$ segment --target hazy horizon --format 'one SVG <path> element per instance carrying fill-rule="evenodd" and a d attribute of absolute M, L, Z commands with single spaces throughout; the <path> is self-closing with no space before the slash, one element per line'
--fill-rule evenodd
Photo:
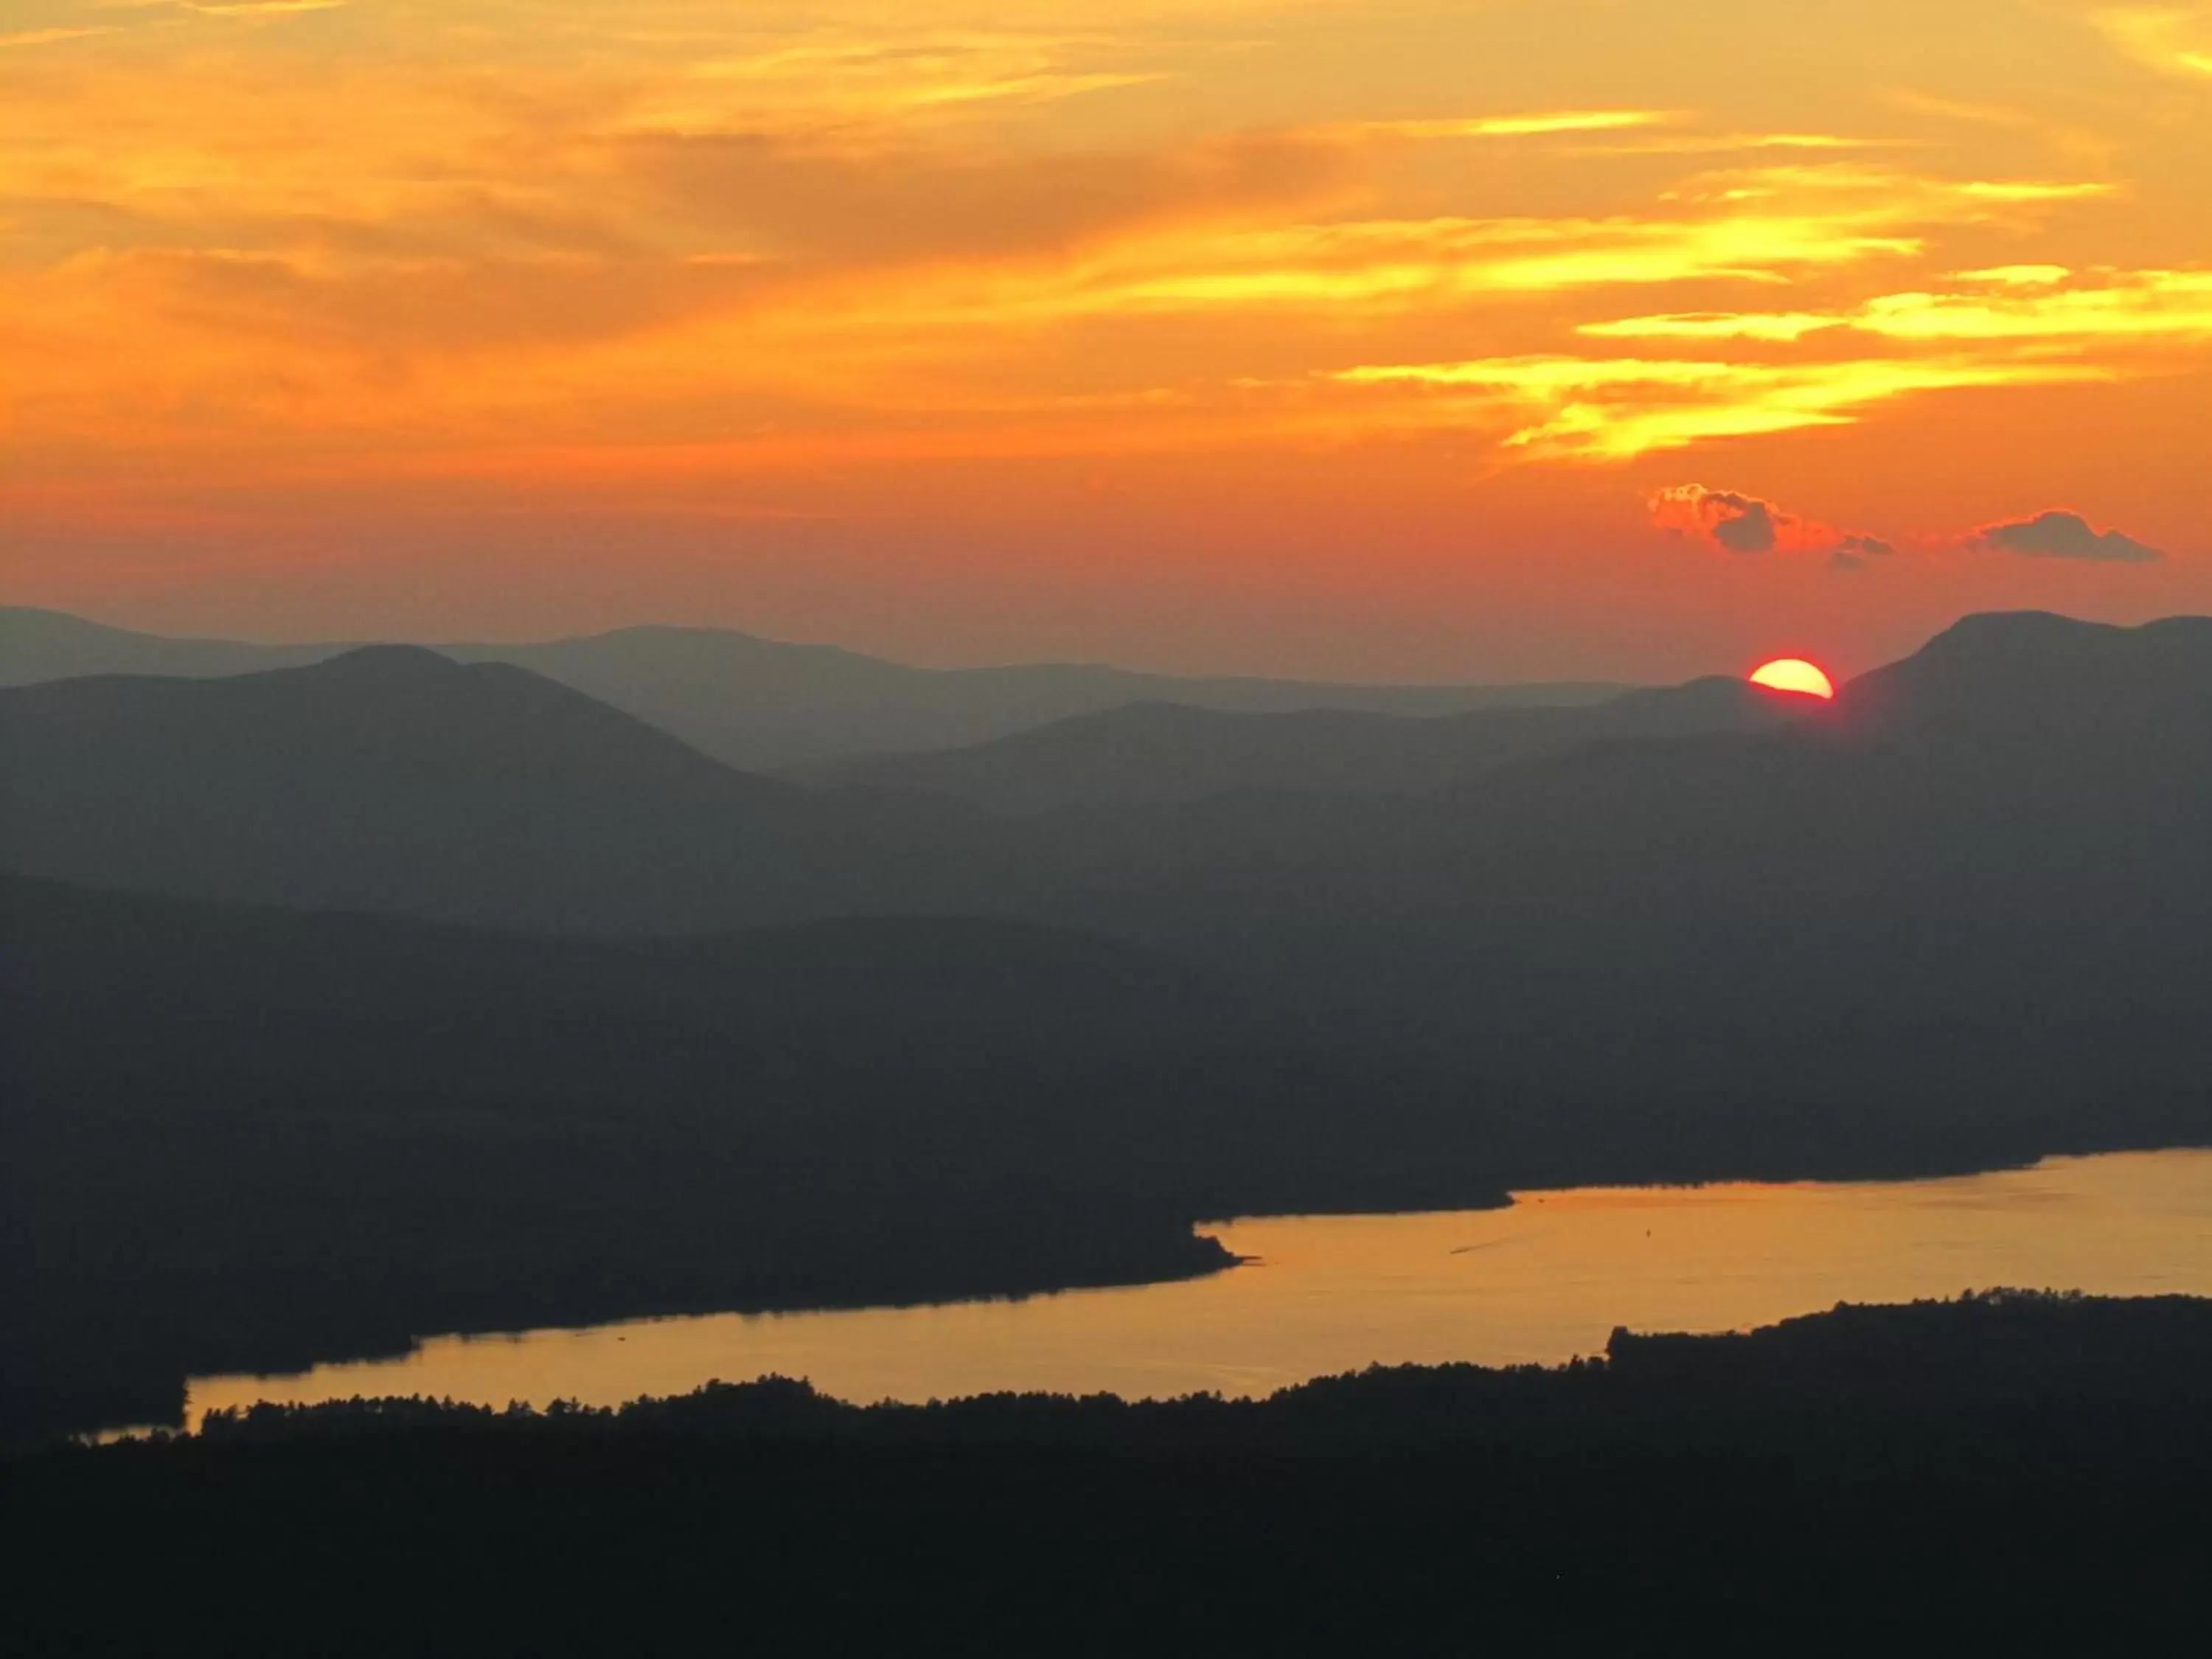
<path fill-rule="evenodd" d="M 729 11 L 694 0 L 514 12 L 489 0 L 172 7 L 21 0 L 1 40 L 14 252 L 0 267 L 0 317 L 13 374 L 0 592 L 161 631 L 257 637 L 553 638 L 650 619 L 823 641 L 916 663 L 1103 660 L 1158 670 L 1362 679 L 1669 678 L 1775 654 L 1870 666 L 1968 611 L 2034 607 L 2121 622 L 2212 608 L 2198 422 L 2211 398 L 2212 274 L 2205 261 L 2212 9 L 2071 0 L 1870 1 L 1785 19 L 1755 0 L 1628 8 L 1583 0 L 1370 7 L 1260 0 L 1057 8 L 1047 18 L 948 0 L 885 9 L 833 0 Z"/>
<path fill-rule="evenodd" d="M 289 647 L 407 644 L 434 649 L 487 645 L 526 646 L 654 631 L 728 633 L 775 645 L 842 652 L 909 667 L 946 671 L 1027 667 L 1103 668 L 1170 678 L 1324 679 L 1333 678 L 1284 671 L 1251 670 L 1026 654 L 928 661 L 871 649 L 839 638 L 783 636 L 737 622 L 677 621 L 653 614 L 592 625 L 559 635 L 495 630 L 467 635 L 291 634 L 267 631 L 204 632 L 162 623 L 160 618 L 134 623 L 81 609 L 31 604 L 0 596 L 0 610 L 41 611 L 119 630 L 173 640 Z M 1377 677 L 1344 679 L 1343 684 L 1635 684 L 1622 676 L 1538 675 L 1492 682 L 1470 675 L 1433 678 Z M 1729 675 L 1739 672 L 1736 664 L 1704 672 Z"/>
<path fill-rule="evenodd" d="M 434 650 L 478 647 L 522 647 L 659 632 L 726 633 L 776 646 L 848 653 L 903 667 L 945 672 L 1026 668 L 1107 670 L 1134 675 L 1199 681 L 1246 679 L 1346 685 L 1463 687 L 1661 685 L 1716 678 L 1747 678 L 1764 662 L 1806 654 L 1792 649 L 1763 647 L 1647 680 L 1591 660 L 1586 672 L 1488 675 L 1475 663 L 1456 673 L 1391 675 L 1309 672 L 1294 665 L 1244 667 L 1201 661 L 1142 661 L 1122 659 L 1060 657 L 1037 653 L 932 659 L 873 648 L 846 638 L 784 636 L 739 621 L 680 621 L 653 614 L 605 622 L 557 634 L 495 629 L 465 634 L 289 633 L 264 629 L 199 630 L 170 619 L 166 611 L 140 620 L 0 596 L 0 611 L 36 611 L 163 640 L 283 647 L 416 645 Z M 2110 614 L 2027 605 L 1965 611 L 1941 618 L 1887 653 L 1857 659 L 1824 653 L 1811 657 L 1839 686 L 1863 673 L 1907 657 L 1929 641 L 1972 617 L 2021 613 L 2048 615 L 2128 629 L 2212 612 L 2212 595 L 2208 595 L 2208 611 Z"/>

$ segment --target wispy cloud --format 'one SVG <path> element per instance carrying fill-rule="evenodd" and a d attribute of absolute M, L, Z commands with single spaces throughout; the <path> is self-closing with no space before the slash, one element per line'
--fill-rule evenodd
<path fill-rule="evenodd" d="M 1833 151 L 1916 148 L 1918 141 L 1893 137 L 1856 137 L 1820 132 L 1730 132 L 1668 134 L 1579 147 L 1577 154 L 1591 156 L 1622 156 L 1714 155 L 1772 150 Z"/>
<path fill-rule="evenodd" d="M 1442 392 L 1478 392 L 1538 408 L 1540 417 L 1515 428 L 1504 445 L 1539 457 L 1616 461 L 1711 441 L 1851 423 L 1874 405 L 1929 391 L 2101 379 L 2101 371 L 2067 364 L 1987 362 L 1971 359 L 1875 359 L 1778 365 L 1670 359 L 1600 359 L 1550 356 L 1359 368 L 1338 372 L 1334 379 L 1353 386 L 1412 387 Z"/>
<path fill-rule="evenodd" d="M 351 0 L 176 0 L 180 9 L 207 15 L 231 17 L 280 16 L 283 15 L 337 9 L 349 4 Z"/>
<path fill-rule="evenodd" d="M 1176 250 L 1176 268 L 1098 286 L 1095 304 L 1134 307 L 1395 304 L 1706 282 L 1778 283 L 1801 275 L 1922 253 L 1931 228 L 1992 222 L 2008 214 L 2100 196 L 2109 187 L 2097 182 L 1936 179 L 1848 164 L 1831 167 L 1796 167 L 1706 176 L 1668 194 L 1646 214 L 1595 218 L 1357 220 L 1247 231 L 1189 240 Z M 1779 325 L 1765 320 L 1747 326 L 1771 331 Z"/>
<path fill-rule="evenodd" d="M 114 27 L 104 26 L 55 27 L 0 34 L 0 49 L 27 47 L 51 45 L 112 33 Z"/>
<path fill-rule="evenodd" d="M 2100 6 L 2094 12 L 2095 21 L 2113 41 L 2136 60 L 2162 71 L 2187 76 L 2212 78 L 2212 5 L 2196 3 Z"/>
<path fill-rule="evenodd" d="M 2105 282 L 1990 295 L 1911 293 L 1880 296 L 1851 318 L 1852 326 L 1891 338 L 1917 340 L 1983 340 L 2083 339 L 2102 337 L 2197 338 L 2212 337 L 2212 270 L 2126 272 Z"/>
<path fill-rule="evenodd" d="M 1661 314 L 1578 325 L 1577 332 L 1593 338 L 1669 339 L 1710 341 L 1735 339 L 1776 343 L 1797 341 L 1808 334 L 1844 325 L 1842 319 L 1833 315 L 1804 313 L 1705 313 Z"/>
<path fill-rule="evenodd" d="M 1894 341 L 1947 342 L 2085 342 L 2105 339 L 2195 341 L 2212 337 L 2212 270 L 2089 273 L 2076 281 L 2063 267 L 2017 266 L 1959 273 L 1951 291 L 1914 291 L 1876 295 L 1849 312 L 1661 314 L 1582 324 L 1579 332 L 1599 338 L 1732 338 L 1793 341 L 1825 330 L 1848 329 Z"/>
<path fill-rule="evenodd" d="M 1332 130 L 1340 133 L 1420 139 L 1470 139 L 1540 137 L 1610 131 L 1654 126 L 1679 118 L 1667 112 L 1649 110 L 1597 110 L 1546 112 L 1374 121 L 1347 125 Z"/>
<path fill-rule="evenodd" d="M 2026 520 L 1984 526 L 1969 538 L 1973 544 L 2021 556 L 2130 563 L 2153 562 L 2163 557 L 2160 550 L 2117 530 L 2097 531 L 2079 514 L 2063 510 L 2049 510 Z"/>
<path fill-rule="evenodd" d="M 1867 559 L 1887 557 L 1898 550 L 1890 542 L 1863 532 L 1847 531 L 1789 511 L 1767 500 L 1740 492 L 1693 483 L 1662 488 L 1647 497 L 1647 513 L 1654 528 L 1734 554 L 1827 554 L 1832 568 L 1844 571 L 1861 568 Z"/>
<path fill-rule="evenodd" d="M 933 27 L 927 24 L 892 32 L 824 26 L 796 40 L 778 40 L 740 52 L 711 33 L 665 78 L 636 100 L 623 123 L 628 131 L 704 134 L 721 131 L 810 131 L 821 136 L 855 122 L 878 125 L 961 116 L 969 112 L 1038 105 L 1160 81 L 1169 71 L 1103 59 L 1101 37 L 1079 33 L 993 31 Z"/>
<path fill-rule="evenodd" d="M 1546 76 L 1435 77 L 1305 79 L 1358 9 L 1287 16 L 1273 0 L 1084 0 L 1033 20 L 955 0 L 789 0 L 738 9 L 696 0 L 362 6 L 331 27 L 279 26 L 337 0 L 175 0 L 43 10 L 15 45 L 85 38 L 87 50 L 21 53 L 1 115 L 0 333 L 18 425 L 53 447 L 133 467 L 231 442 L 239 453 L 459 456 L 603 441 L 614 471 L 647 453 L 728 457 L 1043 453 L 1268 441 L 1356 444 L 1441 430 L 1479 461 L 1595 462 L 1898 416 L 1947 391 L 2107 380 L 2171 364 L 2212 334 L 2212 276 L 2120 262 L 2157 189 L 1986 123 L 1967 134 L 1862 88 L 1815 88 L 1787 116 L 1682 62 L 1640 82 L 1588 76 L 1564 44 Z M 1437 7 L 1452 29 L 1501 8 Z"/>

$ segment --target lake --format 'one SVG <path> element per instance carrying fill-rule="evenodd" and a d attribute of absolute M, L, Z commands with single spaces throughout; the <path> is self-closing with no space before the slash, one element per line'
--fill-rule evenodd
<path fill-rule="evenodd" d="M 1691 1188 L 1596 1188 L 1518 1194 L 1511 1207 L 1468 1212 L 1255 1218 L 1203 1226 L 1249 1262 L 1206 1279 L 1002 1302 L 765 1316 L 718 1315 L 498 1336 L 434 1338 L 404 1358 L 321 1366 L 298 1376 L 212 1376 L 191 1382 L 188 1422 L 224 1406 L 413 1393 L 500 1405 L 567 1398 L 597 1405 L 781 1372 L 851 1401 L 921 1400 L 1006 1389 L 1169 1396 L 1200 1390 L 1246 1396 L 1378 1362 L 1555 1362 L 1601 1350 L 1613 1328 L 1701 1332 L 1744 1328 L 1849 1301 L 1898 1301 L 2004 1285 L 2118 1294 L 2212 1293 L 2212 1151 L 2052 1159 L 2030 1169 L 1952 1179 L 1873 1183 L 1724 1184 Z"/>

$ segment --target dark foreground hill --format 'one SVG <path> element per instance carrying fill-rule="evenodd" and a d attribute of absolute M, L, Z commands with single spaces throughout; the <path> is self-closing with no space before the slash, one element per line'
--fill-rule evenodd
<path fill-rule="evenodd" d="M 453 660 L 520 665 L 627 712 L 739 769 L 766 769 L 849 754 L 906 751 L 975 744 L 1031 726 L 1146 700 L 1249 713 L 1330 708 L 1418 715 L 1474 709 L 1596 703 L 1626 688 L 1608 684 L 1395 685 L 1153 675 L 1102 665 L 1042 664 L 945 671 L 915 667 L 831 647 L 783 642 L 726 629 L 644 626 L 547 643 L 440 645 Z M 0 606 L 0 687 L 109 674 L 232 675 L 307 665 L 358 647 L 343 643 L 268 645 L 217 640 L 174 639 L 103 626 L 61 612 Z"/>
<path fill-rule="evenodd" d="M 0 1431 L 175 1419 L 186 1373 L 276 1368 L 404 1348 L 415 1334 L 578 1323 L 637 1314 L 921 1301 L 1176 1277 L 1226 1264 L 1194 1220 L 1251 1211 L 1494 1203 L 1472 1117 L 1395 1055 L 1338 1030 L 1310 1028 L 1220 975 L 1147 950 L 1033 926 L 975 921 L 850 921 L 634 945 L 485 934 L 402 921 L 185 903 L 0 881 Z"/>
<path fill-rule="evenodd" d="M 2212 1304 L 1999 1294 L 1902 1308 L 1845 1308 L 1742 1337 L 1615 1337 L 1606 1359 L 1552 1370 L 1395 1370 L 1327 1380 L 1255 1402 L 994 1396 L 923 1407 L 850 1407 L 771 1380 L 600 1413 L 496 1413 L 399 1401 L 256 1413 L 185 1442 L 54 1450 L 12 1462 L 0 1480 L 0 1521 L 14 1535 L 11 1651 L 85 1653 L 204 1646 L 304 1650 L 697 1651 L 743 1632 L 763 1647 L 929 1653 L 1706 1652 L 2141 1652 L 2198 1646 L 2212 1447 Z"/>
<path fill-rule="evenodd" d="M 1804 710 L 1804 700 L 1730 678 L 1712 678 L 1675 687 L 1633 692 L 1589 707 L 1492 708 L 1423 718 L 1327 709 L 1270 713 L 1232 712 L 1170 703 L 1143 703 L 1059 722 L 969 748 L 835 759 L 792 769 L 794 777 L 951 796 L 1000 811 L 1029 813 L 1188 802 L 1228 790 L 1337 791 L 1417 793 L 1468 781 L 1510 765 L 1599 744 L 1769 728 Z"/>
<path fill-rule="evenodd" d="M 1224 1265 L 1194 1225 L 1228 1214 L 1480 1206 L 1515 1187 L 1604 1182 L 1945 1172 L 2068 1152 L 2187 1142 L 2207 1133 L 2201 1094 L 2005 1092 L 1833 1098 L 1838 1072 L 1808 1076 L 1765 1096 L 1709 1096 L 1663 1044 L 1641 1078 L 1531 1065 L 1487 1024 L 1450 1043 L 1415 1035 L 1353 1000 L 1158 950 L 1031 924 L 962 919 L 842 920 L 699 939 L 612 942 L 478 933 L 398 919 L 206 905 L 0 880 L 0 1340 L 15 1359 L 0 1380 L 0 1429 L 174 1420 L 185 1374 L 273 1369 L 403 1349 L 416 1334 L 575 1323 L 653 1313 L 906 1302 L 1169 1278 Z M 2205 1038 L 2193 1024 L 2148 1060 L 2166 1066 Z M 1836 1060 L 1864 1076 L 1893 1060 L 1873 1046 Z M 2142 1054 L 2107 1057 L 2106 1079 L 2141 1081 Z M 1618 1040 L 1595 1024 L 1585 1041 L 1601 1054 Z"/>

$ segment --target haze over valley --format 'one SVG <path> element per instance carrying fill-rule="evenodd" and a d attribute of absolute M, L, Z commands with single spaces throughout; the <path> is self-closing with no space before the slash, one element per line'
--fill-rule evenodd
<path fill-rule="evenodd" d="M 2212 622 L 2182 617 L 2132 630 L 2014 614 L 1972 617 L 1825 702 L 1717 679 L 1549 707 L 1255 713 L 1139 702 L 959 749 L 818 762 L 812 781 L 737 771 L 650 724 L 522 667 L 383 646 L 236 675 L 66 677 L 0 690 L 11 1214 L 25 1237 L 8 1305 L 24 1353 L 12 1398 L 32 1420 L 173 1415 L 182 1376 L 380 1352 L 416 1335 L 658 1314 L 994 1294 L 1217 1271 L 1230 1259 L 1193 1226 L 1227 1215 L 1481 1206 L 1531 1186 L 1950 1172 L 2064 1153 L 2203 1143 L 2212 1040 L 2196 1009 L 2212 959 Z"/>

